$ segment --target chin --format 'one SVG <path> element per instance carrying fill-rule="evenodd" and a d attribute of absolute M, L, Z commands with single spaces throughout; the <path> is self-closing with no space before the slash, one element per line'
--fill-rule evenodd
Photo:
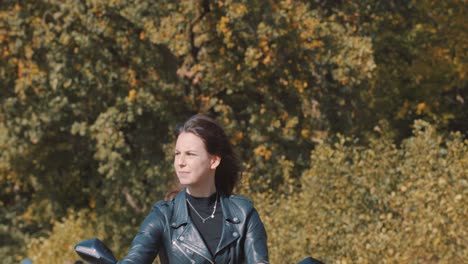
<path fill-rule="evenodd" d="M 178 180 L 179 178 L 179 183 L 182 185 L 188 185 L 192 182 L 188 179 L 186 178 L 183 178 L 179 177 Z"/>

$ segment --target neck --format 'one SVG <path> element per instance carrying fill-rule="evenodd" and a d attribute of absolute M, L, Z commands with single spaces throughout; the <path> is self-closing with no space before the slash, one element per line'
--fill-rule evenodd
<path fill-rule="evenodd" d="M 207 188 L 199 188 L 192 186 L 187 186 L 187 193 L 194 197 L 209 197 L 215 193 L 216 193 L 216 188 L 214 185 Z"/>

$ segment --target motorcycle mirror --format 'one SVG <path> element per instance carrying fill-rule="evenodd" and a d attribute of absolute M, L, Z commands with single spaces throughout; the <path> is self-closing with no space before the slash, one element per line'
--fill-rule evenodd
<path fill-rule="evenodd" d="M 74 248 L 78 255 L 86 261 L 92 264 L 113 264 L 117 263 L 117 259 L 113 255 L 111 251 L 103 242 L 96 238 L 91 239 L 79 242 Z"/>
<path fill-rule="evenodd" d="M 306 258 L 297 264 L 322 264 L 324 263 L 316 259 L 309 257 Z"/>

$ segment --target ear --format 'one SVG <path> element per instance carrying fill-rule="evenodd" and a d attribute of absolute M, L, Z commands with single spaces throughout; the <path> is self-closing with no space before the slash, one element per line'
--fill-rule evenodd
<path fill-rule="evenodd" d="M 212 155 L 211 158 L 211 164 L 210 168 L 214 170 L 215 169 L 218 167 L 221 161 L 221 157 L 216 155 Z"/>

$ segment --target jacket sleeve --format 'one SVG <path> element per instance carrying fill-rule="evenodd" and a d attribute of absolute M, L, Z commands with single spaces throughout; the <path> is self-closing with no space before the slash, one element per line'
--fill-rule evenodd
<path fill-rule="evenodd" d="M 162 243 L 162 235 L 164 231 L 164 219 L 162 214 L 160 210 L 155 205 L 151 212 L 145 219 L 141 225 L 139 230 L 137 234 L 133 240 L 129 250 L 125 258 L 119 263 L 124 264 L 151 264 L 157 255 Z"/>
<path fill-rule="evenodd" d="M 248 219 L 247 226 L 247 231 L 244 246 L 245 259 L 247 264 L 264 263 L 269 263 L 268 256 L 267 239 L 267 235 L 263 224 L 256 209 L 254 208 L 251 213 Z"/>

